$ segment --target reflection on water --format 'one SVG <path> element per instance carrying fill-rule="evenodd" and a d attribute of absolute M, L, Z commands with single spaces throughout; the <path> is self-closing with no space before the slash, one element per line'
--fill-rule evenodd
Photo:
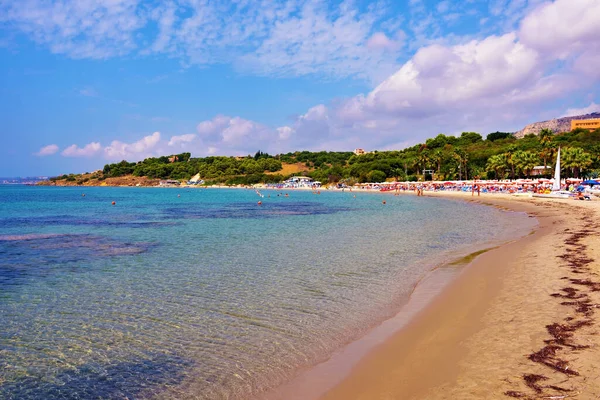
<path fill-rule="evenodd" d="M 290 378 L 298 368 L 313 365 L 395 312 L 424 273 L 450 250 L 460 250 L 473 241 L 487 242 L 514 229 L 524 219 L 519 215 L 471 204 L 416 197 L 387 197 L 387 205 L 382 207 L 381 196 L 343 193 L 291 193 L 289 198 L 264 196 L 261 207 L 254 191 L 87 188 L 83 198 L 79 188 L 0 188 L 0 398 L 28 399 L 69 398 L 179 398 L 227 399 L 246 398 Z"/>

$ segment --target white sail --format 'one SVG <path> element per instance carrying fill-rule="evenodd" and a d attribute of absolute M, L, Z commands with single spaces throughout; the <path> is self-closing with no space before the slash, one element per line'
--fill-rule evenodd
<path fill-rule="evenodd" d="M 560 148 L 559 146 L 557 157 L 554 176 L 554 180 L 552 188 L 552 191 L 558 191 L 561 189 L 561 185 L 560 170 L 561 169 L 560 164 Z"/>
<path fill-rule="evenodd" d="M 190 180 L 190 182 L 196 183 L 197 182 L 200 180 L 200 175 L 199 173 L 197 174 L 193 177 Z"/>

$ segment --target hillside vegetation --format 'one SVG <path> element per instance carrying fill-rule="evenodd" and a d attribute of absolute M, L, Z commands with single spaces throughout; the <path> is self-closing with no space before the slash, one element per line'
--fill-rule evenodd
<path fill-rule="evenodd" d="M 546 177 L 550 175 L 558 147 L 562 147 L 561 158 L 564 175 L 577 177 L 583 175 L 596 177 L 600 171 L 600 130 L 590 131 L 579 129 L 555 135 L 549 130 L 542 130 L 539 135 L 528 135 L 518 140 L 511 133 L 497 132 L 489 134 L 485 139 L 476 132 L 465 132 L 457 137 L 440 134 L 412 147 L 396 151 L 375 151 L 362 155 L 355 155 L 351 152 L 317 152 L 301 151 L 273 156 L 259 151 L 253 156 L 239 157 L 216 156 L 201 158 L 192 158 L 190 153 L 146 159 L 139 162 L 122 162 L 104 165 L 103 170 L 88 174 L 74 174 L 51 178 L 55 184 L 112 184 L 126 177 L 132 177 L 126 184 L 157 184 L 160 179 L 173 179 L 185 181 L 197 174 L 208 184 L 247 184 L 279 182 L 294 174 L 304 174 L 324 183 L 344 183 L 379 182 L 389 179 L 414 181 L 420 179 L 450 180 L 479 178 L 486 179 L 520 178 L 530 176 L 535 166 L 547 165 Z"/>

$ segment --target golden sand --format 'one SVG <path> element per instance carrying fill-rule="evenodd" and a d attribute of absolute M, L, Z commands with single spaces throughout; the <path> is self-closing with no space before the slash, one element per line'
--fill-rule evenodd
<path fill-rule="evenodd" d="M 342 382 L 323 396 L 324 400 L 377 399 L 498 399 L 522 398 L 533 399 L 600 399 L 600 338 L 597 319 L 600 315 L 600 246 L 600 201 L 551 200 L 532 198 L 518 198 L 494 194 L 471 197 L 471 193 L 437 193 L 428 195 L 461 198 L 529 213 L 538 218 L 541 227 L 533 234 L 480 255 L 406 327 L 365 356 Z"/>

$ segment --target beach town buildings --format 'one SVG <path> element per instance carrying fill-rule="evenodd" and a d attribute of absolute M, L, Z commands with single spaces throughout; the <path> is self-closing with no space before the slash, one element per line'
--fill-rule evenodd
<path fill-rule="evenodd" d="M 539 176 L 549 174 L 551 173 L 552 169 L 550 166 L 546 166 L 546 167 L 542 165 L 543 166 L 536 166 L 532 169 L 531 174 L 531 176 Z"/>
<path fill-rule="evenodd" d="M 177 180 L 162 180 L 159 182 L 159 186 L 179 186 L 180 184 L 181 183 Z"/>
<path fill-rule="evenodd" d="M 321 187 L 321 182 L 312 180 L 312 178 L 304 176 L 294 176 L 283 182 L 284 186 L 296 188 L 301 187 Z"/>
<path fill-rule="evenodd" d="M 571 123 L 571 130 L 573 130 L 579 128 L 591 130 L 599 129 L 600 127 L 600 118 L 598 119 L 592 119 L 572 120 Z"/>

